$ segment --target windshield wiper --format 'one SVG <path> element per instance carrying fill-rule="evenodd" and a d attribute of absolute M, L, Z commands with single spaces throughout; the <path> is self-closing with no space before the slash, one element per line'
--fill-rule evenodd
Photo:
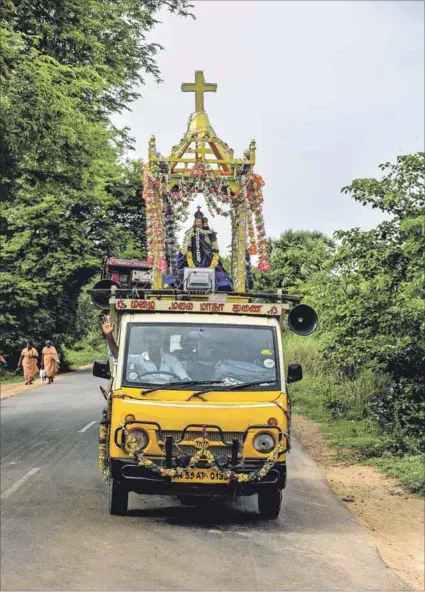
<path fill-rule="evenodd" d="M 192 381 L 178 382 L 172 382 L 159 386 L 149 389 L 140 393 L 143 396 L 159 390 L 164 390 L 171 386 L 181 386 L 183 387 L 195 385 L 205 385 L 216 384 L 220 381 L 214 380 L 202 381 L 198 381 L 190 380 Z"/>
<path fill-rule="evenodd" d="M 265 385 L 272 384 L 277 382 L 277 380 L 265 380 L 261 381 L 249 382 L 231 386 L 227 389 L 225 390 L 236 390 L 245 388 L 249 387 Z"/>
<path fill-rule="evenodd" d="M 187 400 L 189 400 L 195 397 L 198 397 L 204 400 L 202 396 L 203 395 L 210 392 L 221 391 L 228 391 L 242 389 L 249 387 L 264 385 L 272 384 L 278 382 L 275 380 L 262 380 L 264 381 L 259 381 L 243 383 L 238 384 L 223 388 L 222 386 L 216 389 L 207 389 L 196 392 L 189 396 Z"/>

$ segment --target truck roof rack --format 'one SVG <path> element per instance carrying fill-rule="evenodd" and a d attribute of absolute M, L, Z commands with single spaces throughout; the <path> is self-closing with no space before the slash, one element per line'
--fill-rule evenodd
<path fill-rule="evenodd" d="M 245 302 L 278 303 L 288 303 L 297 304 L 302 300 L 299 295 L 278 292 L 274 293 L 266 292 L 205 292 L 187 291 L 175 289 L 150 289 L 122 288 L 114 285 L 112 288 L 93 289 L 88 292 L 93 295 L 102 295 L 106 298 L 110 296 L 117 298 L 147 300 L 152 300 L 171 299 L 189 301 L 194 300 L 222 302 L 228 301 L 234 302 L 241 301 Z"/>

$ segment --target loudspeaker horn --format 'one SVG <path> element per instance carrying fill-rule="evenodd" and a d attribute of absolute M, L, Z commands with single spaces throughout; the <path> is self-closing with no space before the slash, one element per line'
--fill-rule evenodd
<path fill-rule="evenodd" d="M 287 322 L 291 331 L 300 336 L 308 336 L 316 330 L 318 323 L 318 318 L 317 314 L 313 308 L 305 304 L 299 304 L 292 309 L 288 315 Z"/>
<path fill-rule="evenodd" d="M 111 296 L 111 288 L 114 286 L 118 287 L 119 285 L 115 282 L 109 279 L 105 279 L 97 282 L 93 287 L 91 291 L 91 298 L 94 305 L 98 308 L 102 310 L 109 310 L 109 300 Z"/>

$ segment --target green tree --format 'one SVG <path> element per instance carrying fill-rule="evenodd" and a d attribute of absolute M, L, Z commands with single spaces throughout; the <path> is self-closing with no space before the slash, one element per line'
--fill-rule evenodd
<path fill-rule="evenodd" d="M 3 91 L 0 106 L 0 135 L 1 179 L 0 185 L 3 265 L 0 281 L 3 296 L 2 317 L 3 351 L 13 353 L 27 336 L 37 341 L 46 336 L 66 343 L 72 336 L 75 325 L 76 303 L 81 288 L 98 269 L 102 255 L 113 252 L 143 255 L 144 215 L 136 164 L 122 162 L 124 151 L 132 146 L 126 130 L 117 130 L 110 122 L 110 116 L 124 109 L 137 97 L 147 74 L 159 81 L 159 72 L 154 58 L 160 46 L 146 41 L 146 33 L 154 27 L 158 11 L 165 8 L 182 15 L 189 14 L 187 0 L 64 0 L 7 0 L 3 3 L 0 65 Z"/>
<path fill-rule="evenodd" d="M 391 387 L 385 395 L 374 401 L 374 408 L 381 425 L 394 434 L 394 446 L 404 450 L 410 447 L 425 451 L 424 425 L 425 415 L 425 307 L 424 288 L 425 282 L 424 199 L 425 154 L 420 153 L 398 157 L 396 164 L 386 163 L 380 167 L 383 172 L 383 179 L 358 179 L 342 190 L 360 203 L 378 208 L 392 217 L 368 232 L 357 229 L 335 233 L 341 244 L 330 266 L 333 273 L 323 272 L 315 275 L 303 291 L 317 307 L 321 318 L 322 332 L 321 342 L 325 356 L 347 375 L 354 377 L 363 369 L 368 366 L 389 376 L 391 380 Z"/>
<path fill-rule="evenodd" d="M 146 212 L 145 203 L 142 197 L 141 171 L 143 170 L 143 162 L 139 160 L 127 160 L 124 166 L 120 168 L 115 178 L 111 178 L 104 188 L 113 198 L 113 204 L 110 210 L 104 212 L 105 219 L 103 227 L 108 226 L 112 220 L 120 230 L 121 241 L 110 247 L 108 254 L 118 256 L 132 258 L 142 258 L 146 256 Z M 98 232 L 102 233 L 102 226 L 98 224 Z"/>
<path fill-rule="evenodd" d="M 269 239 L 268 245 L 271 267 L 271 272 L 262 274 L 257 273 L 256 284 L 257 289 L 272 291 L 282 288 L 286 290 L 292 289 L 305 282 L 315 273 L 325 268 L 335 249 L 335 244 L 333 240 L 322 233 L 317 231 L 294 230 L 290 229 L 281 234 L 280 239 Z"/>

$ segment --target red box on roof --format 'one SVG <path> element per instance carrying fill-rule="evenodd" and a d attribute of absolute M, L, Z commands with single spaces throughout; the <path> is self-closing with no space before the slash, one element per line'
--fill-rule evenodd
<path fill-rule="evenodd" d="M 135 269 L 150 270 L 151 266 L 145 261 L 132 259 L 108 258 L 106 262 L 106 267 L 130 268 Z"/>

